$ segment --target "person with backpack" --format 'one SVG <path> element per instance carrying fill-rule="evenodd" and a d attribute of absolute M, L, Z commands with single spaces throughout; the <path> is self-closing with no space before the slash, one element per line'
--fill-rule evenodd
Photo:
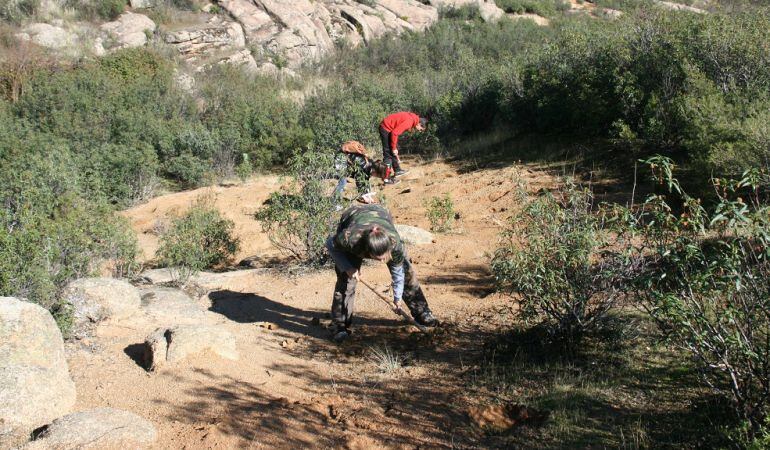
<path fill-rule="evenodd" d="M 432 327 L 438 326 L 438 321 L 433 315 L 417 279 L 416 273 L 407 255 L 406 248 L 393 223 L 392 217 L 388 210 L 380 205 L 356 205 L 344 210 L 335 233 L 327 239 L 326 246 L 334 262 L 337 278 L 334 291 L 331 311 L 334 341 L 341 342 L 350 337 L 354 308 L 355 292 L 363 259 L 372 259 L 385 262 L 391 274 L 394 305 L 399 309 L 404 302 L 415 321 L 421 325 Z"/>
<path fill-rule="evenodd" d="M 427 118 L 421 118 L 417 114 L 410 112 L 398 112 L 387 116 L 380 122 L 379 131 L 382 143 L 383 161 L 388 167 L 393 168 L 393 174 L 385 180 L 385 184 L 394 184 L 398 181 L 394 178 L 407 172 L 400 164 L 398 145 L 398 139 L 401 134 L 413 129 L 421 132 L 425 130 L 427 122 Z"/>
<path fill-rule="evenodd" d="M 339 180 L 333 195 L 335 199 L 341 199 L 343 190 L 347 184 L 349 177 L 354 179 L 359 195 L 358 199 L 364 203 L 372 203 L 374 194 L 371 189 L 370 179 L 372 175 L 385 179 L 389 176 L 388 167 L 380 160 L 371 161 L 366 153 L 366 149 L 363 144 L 357 141 L 348 141 L 341 145 L 340 150 L 335 158 L 335 167 Z"/>

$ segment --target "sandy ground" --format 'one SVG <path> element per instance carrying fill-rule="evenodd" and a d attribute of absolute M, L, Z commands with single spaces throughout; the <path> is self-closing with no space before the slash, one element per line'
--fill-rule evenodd
<path fill-rule="evenodd" d="M 435 235 L 435 243 L 408 248 L 433 311 L 446 325 L 428 336 L 400 323 L 364 286 L 359 287 L 353 340 L 338 346 L 330 342 L 326 327 L 334 280 L 333 270 L 290 275 L 276 268 L 250 268 L 210 276 L 198 286 L 197 301 L 206 312 L 206 322 L 224 327 L 236 336 L 240 359 L 234 362 L 204 352 L 154 374 L 146 372 L 136 361 L 138 345 L 159 323 L 143 317 L 100 325 L 95 338 L 68 343 L 69 366 L 78 391 L 77 411 L 106 405 L 131 411 L 153 422 L 159 435 L 155 448 L 305 448 L 309 447 L 390 448 L 483 447 L 480 435 L 466 417 L 467 408 L 484 400 L 473 396 L 467 371 L 478 359 L 484 340 L 516 307 L 510 299 L 492 292 L 488 265 L 502 226 L 519 203 L 518 188 L 523 185 L 530 193 L 554 182 L 547 175 L 518 166 L 469 169 L 443 161 L 421 162 L 413 159 L 406 162 L 411 171 L 400 184 L 385 188 L 385 199 L 397 222 L 429 229 L 423 200 L 435 195 L 451 194 L 460 217 L 453 232 Z M 199 195 L 209 195 L 224 215 L 233 220 L 243 245 L 238 259 L 268 260 L 278 255 L 251 215 L 283 181 L 274 176 L 260 176 L 241 186 L 209 188 L 163 196 L 125 212 L 138 234 L 146 258 L 151 258 L 157 246 L 156 232 L 169 215 L 185 210 Z M 385 293 L 390 279 L 384 263 L 364 266 L 362 274 Z M 373 356 L 373 350 L 386 348 L 397 354 L 404 364 L 391 371 L 384 370 Z M 270 331 L 259 324 L 274 323 L 278 328 Z"/>

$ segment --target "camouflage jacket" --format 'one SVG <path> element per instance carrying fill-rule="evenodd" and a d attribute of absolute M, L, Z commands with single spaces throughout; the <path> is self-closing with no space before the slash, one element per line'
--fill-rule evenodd
<path fill-rule="evenodd" d="M 392 217 L 388 210 L 380 205 L 373 204 L 369 205 L 354 205 L 343 212 L 336 234 L 333 239 L 334 247 L 339 250 L 352 254 L 362 259 L 368 256 L 363 248 L 365 244 L 362 239 L 363 233 L 376 225 L 382 227 L 393 243 L 391 254 L 391 260 L 386 264 L 390 267 L 402 266 L 405 258 L 405 252 L 404 245 L 393 223 Z"/>

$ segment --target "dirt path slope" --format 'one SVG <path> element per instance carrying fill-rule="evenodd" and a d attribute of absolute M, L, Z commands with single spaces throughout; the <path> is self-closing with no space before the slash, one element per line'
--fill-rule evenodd
<path fill-rule="evenodd" d="M 473 399 L 468 395 L 466 369 L 479 352 L 484 337 L 494 326 L 483 319 L 489 310 L 512 311 L 511 301 L 490 292 L 489 259 L 502 224 L 517 205 L 517 188 L 525 184 L 530 192 L 553 182 L 549 177 L 515 166 L 465 171 L 449 163 L 409 161 L 411 171 L 400 184 L 385 189 L 386 200 L 398 223 L 429 228 L 423 200 L 449 192 L 461 217 L 454 232 L 436 235 L 434 244 L 408 248 L 435 314 L 449 325 L 428 337 L 414 332 L 393 317 L 365 287 L 359 290 L 354 339 L 340 347 L 329 342 L 325 327 L 334 281 L 332 270 L 290 276 L 272 269 L 250 269 L 207 276 L 198 303 L 206 309 L 206 321 L 226 328 L 235 335 L 241 359 L 233 362 L 205 353 L 158 373 L 148 373 L 135 362 L 138 346 L 157 324 L 139 319 L 100 326 L 97 338 L 69 344 L 69 364 L 78 389 L 77 410 L 107 405 L 131 411 L 153 422 L 160 432 L 156 448 L 304 448 L 308 447 L 395 448 L 474 446 L 474 432 L 464 414 Z M 184 210 L 201 193 L 213 195 L 216 206 L 236 223 L 236 232 L 244 244 L 239 258 L 277 255 L 251 215 L 280 183 L 279 178 L 266 175 L 239 187 L 218 187 L 163 196 L 125 213 L 138 233 L 146 258 L 151 256 L 158 242 L 152 231 L 160 220 L 173 209 Z M 385 265 L 368 265 L 362 272 L 384 292 L 389 284 Z M 376 351 L 394 353 L 402 364 L 389 367 L 376 357 Z M 277 328 L 265 329 L 264 322 L 275 324 Z"/>

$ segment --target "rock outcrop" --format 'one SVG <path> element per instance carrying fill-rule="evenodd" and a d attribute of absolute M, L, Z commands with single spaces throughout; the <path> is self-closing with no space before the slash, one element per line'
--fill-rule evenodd
<path fill-rule="evenodd" d="M 32 42 L 42 47 L 56 50 L 60 50 L 72 47 L 78 42 L 78 38 L 76 34 L 61 27 L 45 23 L 34 23 L 24 27 L 16 36 L 20 39 Z"/>
<path fill-rule="evenodd" d="M 66 415 L 54 421 L 33 440 L 24 446 L 22 450 L 65 449 L 140 449 L 147 447 L 156 441 L 157 433 L 154 426 L 143 418 L 133 413 L 113 408 L 105 407 Z"/>
<path fill-rule="evenodd" d="M 495 21 L 506 15 L 492 0 L 367 0 L 217 0 L 217 6 L 228 14 L 201 13 L 200 22 L 163 31 L 160 38 L 178 50 L 182 57 L 199 69 L 222 63 L 242 66 L 251 71 L 267 74 L 292 75 L 292 70 L 317 60 L 333 51 L 339 45 L 357 45 L 370 42 L 389 33 L 396 34 L 406 31 L 421 31 L 438 21 L 440 8 L 453 8 L 471 5 L 478 7 L 481 17 L 487 21 Z M 61 53 L 73 54 L 79 52 L 89 53 L 99 56 L 112 50 L 146 45 L 155 35 L 157 25 L 145 15 L 126 11 L 115 20 L 98 26 L 82 23 L 64 28 L 62 21 L 28 25 L 19 33 L 19 37 Z M 157 0 L 129 0 L 132 8 L 140 9 L 157 7 Z"/>
<path fill-rule="evenodd" d="M 0 297 L 0 448 L 7 448 L 24 441 L 31 431 L 68 412 L 75 402 L 75 386 L 70 376 L 65 356 L 62 336 L 51 314 L 40 306 L 11 297 Z"/>
<path fill-rule="evenodd" d="M 74 314 L 74 333 L 78 336 L 84 336 L 92 333 L 94 325 L 104 320 L 112 318 L 117 319 L 128 318 L 139 311 L 141 300 L 139 290 L 126 281 L 112 278 L 86 278 L 73 281 L 64 289 L 63 300 L 72 305 Z"/>
<path fill-rule="evenodd" d="M 201 324 L 207 319 L 204 309 L 184 292 L 178 289 L 166 287 L 154 287 L 141 290 L 141 309 L 156 326 L 171 326 L 179 324 Z"/>
<path fill-rule="evenodd" d="M 152 371 L 158 370 L 169 363 L 175 363 L 184 359 L 188 356 L 208 350 L 221 357 L 236 361 L 239 357 L 236 347 L 234 336 L 226 330 L 213 326 L 189 325 L 180 325 L 169 328 L 160 327 L 145 339 L 144 346 L 143 359 L 145 369 Z"/>
<path fill-rule="evenodd" d="M 117 49 L 144 46 L 148 41 L 148 36 L 152 35 L 156 28 L 156 24 L 148 17 L 144 15 L 130 12 L 125 12 L 118 17 L 115 21 L 105 23 L 101 25 L 100 29 L 107 34 L 109 38 L 115 42 L 115 46 L 110 46 L 110 49 Z"/>

